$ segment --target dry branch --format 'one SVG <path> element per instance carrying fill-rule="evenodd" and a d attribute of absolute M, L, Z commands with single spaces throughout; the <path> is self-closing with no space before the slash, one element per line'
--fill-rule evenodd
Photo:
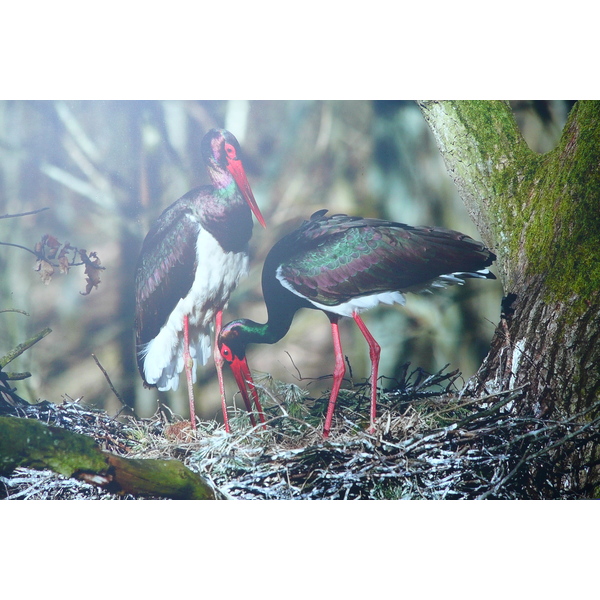
<path fill-rule="evenodd" d="M 0 219 L 10 218 L 14 218 L 32 215 L 37 214 L 46 210 L 49 210 L 49 207 L 43 207 L 45 208 L 38 209 L 31 211 L 20 213 L 0 215 Z"/>
<path fill-rule="evenodd" d="M 20 344 L 10 351 L 4 356 L 0 358 L 0 369 L 4 368 L 8 364 L 39 341 L 52 332 L 51 328 L 46 328 L 39 332 L 24 342 Z"/>

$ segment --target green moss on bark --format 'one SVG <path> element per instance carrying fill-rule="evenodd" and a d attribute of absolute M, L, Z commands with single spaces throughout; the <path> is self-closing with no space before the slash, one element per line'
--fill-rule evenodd
<path fill-rule="evenodd" d="M 510 107 L 504 102 L 463 101 L 443 103 L 442 109 L 451 115 L 452 127 L 445 142 L 452 153 L 461 152 L 460 160 L 451 164 L 458 186 L 472 195 L 473 200 L 481 205 L 501 259 L 513 265 L 522 265 L 524 276 L 545 276 L 545 302 L 566 302 L 576 298 L 575 313 L 583 309 L 600 289 L 600 153 L 600 102 L 582 101 L 574 106 L 557 149 L 545 155 L 538 155 L 528 147 L 518 128 Z M 511 288 L 513 272 L 505 282 Z M 424 102 L 425 111 L 432 107 Z"/>
<path fill-rule="evenodd" d="M 27 467 L 35 469 L 50 469 L 62 475 L 69 477 L 78 471 L 103 472 L 109 467 L 106 457 L 100 450 L 93 439 L 55 427 L 49 427 L 38 421 L 11 417 L 0 417 L 0 474 L 8 474 L 18 467 Z"/>
<path fill-rule="evenodd" d="M 566 126 L 559 146 L 545 157 L 537 173 L 539 183 L 535 187 L 535 194 L 531 202 L 531 222 L 526 224 L 527 230 L 524 246 L 528 259 L 529 273 L 545 275 L 546 301 L 569 301 L 575 296 L 581 309 L 600 291 L 600 191 L 600 102 L 580 102 L 575 107 Z"/>
<path fill-rule="evenodd" d="M 201 477 L 176 460 L 132 459 L 118 456 L 102 451 L 92 438 L 57 427 L 48 426 L 36 420 L 11 417 L 0 417 L 0 474 L 7 475 L 20 466 L 35 469 L 49 469 L 67 477 L 75 477 L 102 487 L 113 492 L 122 492 L 145 496 L 158 496 L 179 499 L 214 499 L 215 495 L 210 485 Z"/>

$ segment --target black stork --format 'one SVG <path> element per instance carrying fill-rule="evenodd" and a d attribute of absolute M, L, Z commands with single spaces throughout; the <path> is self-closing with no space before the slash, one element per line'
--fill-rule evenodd
<path fill-rule="evenodd" d="M 181 371 L 186 371 L 192 428 L 196 429 L 193 388 L 198 359 L 205 365 L 211 353 L 210 325 L 215 321 L 215 336 L 219 334 L 222 322 L 222 312 L 239 280 L 248 270 L 248 243 L 252 234 L 252 212 L 264 228 L 265 222 L 255 200 L 240 158 L 240 147 L 236 138 L 228 130 L 212 129 L 201 140 L 201 151 L 212 185 L 192 189 L 167 208 L 154 223 L 144 240 L 136 268 L 135 285 L 136 302 L 135 317 L 137 362 L 145 387 L 157 387 L 160 391 L 177 390 Z M 229 431 L 222 374 L 223 359 L 215 347 L 214 356 L 220 387 L 225 428 Z"/>
<path fill-rule="evenodd" d="M 369 345 L 371 364 L 371 395 L 370 432 L 374 431 L 376 416 L 377 383 L 380 348 L 360 317 L 360 313 L 379 304 L 405 304 L 404 293 L 430 291 L 453 284 L 462 284 L 464 278 L 496 279 L 487 268 L 495 260 L 496 256 L 481 243 L 462 233 L 437 227 L 415 227 L 390 221 L 341 215 L 325 216 L 327 210 L 320 210 L 298 228 L 278 241 L 266 256 L 262 274 L 262 288 L 268 316 L 267 323 L 261 324 L 245 319 L 232 321 L 223 327 L 217 342 L 222 355 L 231 368 L 246 405 L 250 405 L 246 382 L 255 402 L 260 406 L 245 355 L 249 343 L 276 343 L 289 331 L 294 314 L 301 308 L 320 309 L 330 319 L 335 353 L 334 383 L 331 390 L 323 434 L 325 438 L 329 435 L 336 401 L 345 371 L 344 361 L 338 326 L 339 317 L 352 317 Z"/>

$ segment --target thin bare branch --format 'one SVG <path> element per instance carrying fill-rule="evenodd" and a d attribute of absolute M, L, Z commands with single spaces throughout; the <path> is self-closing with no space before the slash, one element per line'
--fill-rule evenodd
<path fill-rule="evenodd" d="M 17 244 L 5 242 L 0 241 L 0 245 L 15 247 L 21 249 L 28 251 L 39 259 L 41 257 L 36 252 L 26 247 Z"/>
<path fill-rule="evenodd" d="M 21 217 L 26 216 L 37 214 L 46 210 L 49 210 L 49 207 L 43 207 L 45 208 L 38 209 L 31 211 L 20 213 L 0 215 L 0 219 L 11 218 Z"/>
<path fill-rule="evenodd" d="M 108 382 L 109 386 L 119 401 L 124 407 L 126 404 L 122 398 L 113 385 L 111 380 L 107 372 L 101 364 L 99 360 L 94 353 L 92 357 Z"/>

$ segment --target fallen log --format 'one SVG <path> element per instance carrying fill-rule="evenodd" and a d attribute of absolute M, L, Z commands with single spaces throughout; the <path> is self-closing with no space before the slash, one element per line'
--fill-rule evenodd
<path fill-rule="evenodd" d="M 11 417 L 0 417 L 0 475 L 8 475 L 19 467 L 41 470 L 49 469 L 66 477 L 75 478 L 100 487 L 112 493 L 179 499 L 215 499 L 215 494 L 211 486 L 201 477 L 176 460 L 140 459 L 131 459 L 102 451 L 92 438 L 60 428 L 46 425 L 36 420 Z"/>

